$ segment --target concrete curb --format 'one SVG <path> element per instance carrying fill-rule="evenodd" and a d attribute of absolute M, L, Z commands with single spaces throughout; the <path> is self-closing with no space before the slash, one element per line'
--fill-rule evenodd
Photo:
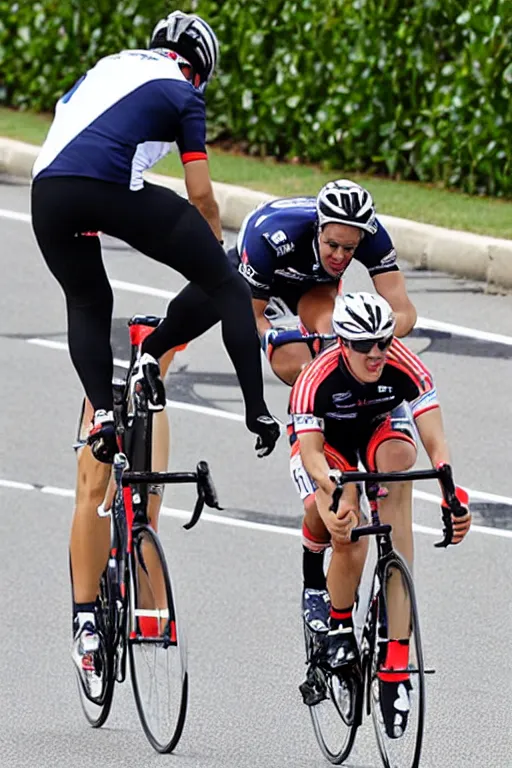
<path fill-rule="evenodd" d="M 400 258 L 404 259 L 420 270 L 443 271 L 458 276 L 485 282 L 487 290 L 494 291 L 498 288 L 512 289 L 512 241 L 452 230 L 399 218 L 379 214 L 379 217 L 388 229 L 393 240 Z M 214 181 L 215 193 L 220 209 L 222 223 L 225 228 L 238 229 L 246 215 L 257 205 L 272 199 L 272 195 Z M 30 178 L 32 167 L 40 147 L 9 139 L 0 138 L 0 172 L 23 178 Z M 187 196 L 183 179 L 147 173 L 148 180 L 170 188 L 182 195 Z"/>

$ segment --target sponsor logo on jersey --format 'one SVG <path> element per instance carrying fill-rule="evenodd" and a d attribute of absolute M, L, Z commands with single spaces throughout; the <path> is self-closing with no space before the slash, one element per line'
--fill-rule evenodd
<path fill-rule="evenodd" d="M 293 414 L 293 424 L 296 431 L 305 431 L 309 429 L 318 430 L 323 430 L 324 425 L 323 420 L 311 414 Z"/>
<path fill-rule="evenodd" d="M 392 393 L 393 391 L 393 387 L 391 386 L 382 385 L 378 385 L 378 393 Z"/>
<path fill-rule="evenodd" d="M 242 261 L 239 265 L 238 269 L 239 271 L 249 283 L 256 287 L 268 290 L 270 286 L 257 280 L 256 277 L 257 274 L 254 269 L 251 265 Z"/>
<path fill-rule="evenodd" d="M 394 264 L 396 261 L 397 256 L 396 251 L 395 249 L 392 249 L 389 253 L 382 258 L 380 262 L 380 266 L 386 266 Z"/>
<path fill-rule="evenodd" d="M 285 243 L 277 248 L 276 251 L 278 257 L 280 257 L 292 252 L 295 250 L 295 244 L 293 243 Z"/>
<path fill-rule="evenodd" d="M 283 230 L 278 230 L 272 234 L 270 238 L 273 244 L 279 245 L 287 241 L 287 236 Z"/>
<path fill-rule="evenodd" d="M 337 404 L 345 401 L 351 397 L 352 395 L 352 391 L 348 391 L 346 392 L 333 394 L 332 399 L 335 404 Z"/>

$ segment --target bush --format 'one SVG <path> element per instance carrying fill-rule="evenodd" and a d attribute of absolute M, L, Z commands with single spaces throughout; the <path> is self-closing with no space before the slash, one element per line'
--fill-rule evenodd
<path fill-rule="evenodd" d="M 512 3 L 508 0 L 467 0 L 463 2 L 438 0 L 188 0 L 178 6 L 186 10 L 196 9 L 210 21 L 221 41 L 221 69 L 208 91 L 211 135 L 244 143 L 250 152 L 317 162 L 332 167 L 373 172 L 453 186 L 470 192 L 512 196 L 512 99 Z M 42 0 L 31 7 L 0 0 L 0 58 L 4 63 L 3 102 L 17 106 L 51 110 L 57 99 L 96 58 L 124 47 L 145 46 L 153 21 L 179 4 L 154 1 L 121 0 L 115 4 L 104 0 Z"/>

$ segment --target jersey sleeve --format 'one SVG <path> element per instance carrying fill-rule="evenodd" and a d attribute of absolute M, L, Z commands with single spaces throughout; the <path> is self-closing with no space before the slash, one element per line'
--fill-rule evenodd
<path fill-rule="evenodd" d="M 180 126 L 176 136 L 176 142 L 180 152 L 181 158 L 183 164 L 194 161 L 207 159 L 206 144 L 206 121 L 205 102 L 203 97 L 198 91 L 194 90 L 188 98 L 180 115 Z"/>
<path fill-rule="evenodd" d="M 258 230 L 258 225 L 262 217 L 257 210 L 249 215 L 242 225 L 237 242 L 237 247 L 240 259 L 239 270 L 242 275 L 249 284 L 253 298 L 266 300 L 270 299 L 276 264 L 276 257 L 262 233 Z"/>
<path fill-rule="evenodd" d="M 415 419 L 430 410 L 439 406 L 435 384 L 431 373 L 418 356 L 399 340 L 394 338 L 386 361 L 404 374 L 404 397 L 410 404 L 412 413 Z"/>
<path fill-rule="evenodd" d="M 323 432 L 324 424 L 320 388 L 325 379 L 338 367 L 339 351 L 337 347 L 323 353 L 304 369 L 293 386 L 290 397 L 289 411 L 294 431 L 298 435 L 308 432 Z"/>
<path fill-rule="evenodd" d="M 370 235 L 366 234 L 354 254 L 354 258 L 366 267 L 371 277 L 389 272 L 399 271 L 397 260 L 397 254 L 389 234 L 382 224 L 377 219 L 377 231 L 375 235 Z"/>

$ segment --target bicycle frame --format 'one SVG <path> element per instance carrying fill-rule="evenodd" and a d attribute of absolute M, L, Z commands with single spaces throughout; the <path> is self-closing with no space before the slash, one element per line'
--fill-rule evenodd
<path fill-rule="evenodd" d="M 126 631 L 128 596 L 132 577 L 130 565 L 133 553 L 134 532 L 150 524 L 147 516 L 148 484 L 171 484 L 196 483 L 197 499 L 191 518 L 183 527 L 189 531 L 199 521 L 204 505 L 220 509 L 207 462 L 199 462 L 195 472 L 171 472 L 131 471 L 127 454 L 132 455 L 135 462 L 144 467 L 151 467 L 152 457 L 152 427 L 153 411 L 148 409 L 144 391 L 130 392 L 130 378 L 134 365 L 140 354 L 140 346 L 148 330 L 147 326 L 156 325 L 159 318 L 143 317 L 130 320 L 131 362 L 126 381 L 114 380 L 114 415 L 119 452 L 114 457 L 113 468 L 115 491 L 111 514 L 111 544 L 107 569 L 111 592 L 115 596 L 116 614 L 116 624 L 113 645 L 116 653 L 121 645 L 121 656 L 116 676 L 119 682 L 124 681 L 126 647 L 125 638 L 133 642 L 175 644 L 177 640 L 175 616 L 168 615 L 165 629 L 158 638 L 146 638 L 142 640 L 133 628 L 127 638 Z M 137 440 L 136 429 L 142 424 L 143 439 Z"/>

